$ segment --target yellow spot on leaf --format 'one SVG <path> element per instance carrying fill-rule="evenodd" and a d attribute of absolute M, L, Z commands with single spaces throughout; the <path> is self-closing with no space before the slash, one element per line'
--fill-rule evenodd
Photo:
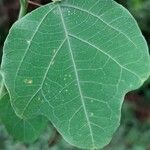
<path fill-rule="evenodd" d="M 33 82 L 33 80 L 31 79 L 26 79 L 25 78 L 24 83 L 28 84 L 32 84 Z"/>
<path fill-rule="evenodd" d="M 91 113 L 90 116 L 93 117 L 94 115 L 94 113 Z"/>

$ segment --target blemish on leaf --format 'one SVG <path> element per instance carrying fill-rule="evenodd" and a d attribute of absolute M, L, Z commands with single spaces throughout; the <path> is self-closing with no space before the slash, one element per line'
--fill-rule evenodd
<path fill-rule="evenodd" d="M 90 116 L 93 117 L 94 115 L 94 113 L 90 113 Z"/>
<path fill-rule="evenodd" d="M 27 39 L 27 43 L 30 44 L 32 42 L 28 40 Z"/>
<path fill-rule="evenodd" d="M 33 82 L 33 80 L 31 79 L 26 79 L 25 78 L 24 83 L 28 84 L 32 84 Z"/>

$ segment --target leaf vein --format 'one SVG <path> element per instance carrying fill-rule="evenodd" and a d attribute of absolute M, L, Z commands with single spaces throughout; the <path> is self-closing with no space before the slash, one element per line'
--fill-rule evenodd
<path fill-rule="evenodd" d="M 62 21 L 63 26 L 67 40 L 69 48 L 69 49 L 71 56 L 72 61 L 74 69 L 77 82 L 78 88 L 80 94 L 81 102 L 83 106 L 83 108 L 85 115 L 87 121 L 90 134 L 91 138 L 91 141 L 93 145 L 93 147 L 95 147 L 93 133 L 92 129 L 88 115 L 85 104 L 81 88 L 78 74 L 76 64 L 74 60 L 74 56 L 72 51 L 71 46 L 69 39 L 69 35 L 67 29 L 63 16 L 62 11 L 59 5 L 58 7 L 60 12 L 60 16 Z"/>

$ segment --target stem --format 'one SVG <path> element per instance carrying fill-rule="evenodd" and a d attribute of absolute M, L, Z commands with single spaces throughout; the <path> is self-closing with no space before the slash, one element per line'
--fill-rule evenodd
<path fill-rule="evenodd" d="M 39 6 L 37 7 L 43 6 L 41 4 L 34 2 L 33 2 L 29 0 L 28 3 L 34 5 L 35 6 Z"/>
<path fill-rule="evenodd" d="M 24 16 L 26 15 L 27 11 L 28 4 L 28 0 L 20 0 L 20 8 L 19 19 L 20 19 Z"/>

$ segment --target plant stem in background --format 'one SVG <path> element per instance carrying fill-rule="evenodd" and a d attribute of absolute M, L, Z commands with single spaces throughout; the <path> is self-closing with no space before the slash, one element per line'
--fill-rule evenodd
<path fill-rule="evenodd" d="M 29 0 L 28 3 L 32 5 L 40 7 L 41 6 L 43 6 L 41 4 L 34 2 L 33 2 Z"/>
<path fill-rule="evenodd" d="M 28 4 L 28 0 L 20 0 L 20 8 L 19 19 L 26 15 L 27 11 Z"/>

